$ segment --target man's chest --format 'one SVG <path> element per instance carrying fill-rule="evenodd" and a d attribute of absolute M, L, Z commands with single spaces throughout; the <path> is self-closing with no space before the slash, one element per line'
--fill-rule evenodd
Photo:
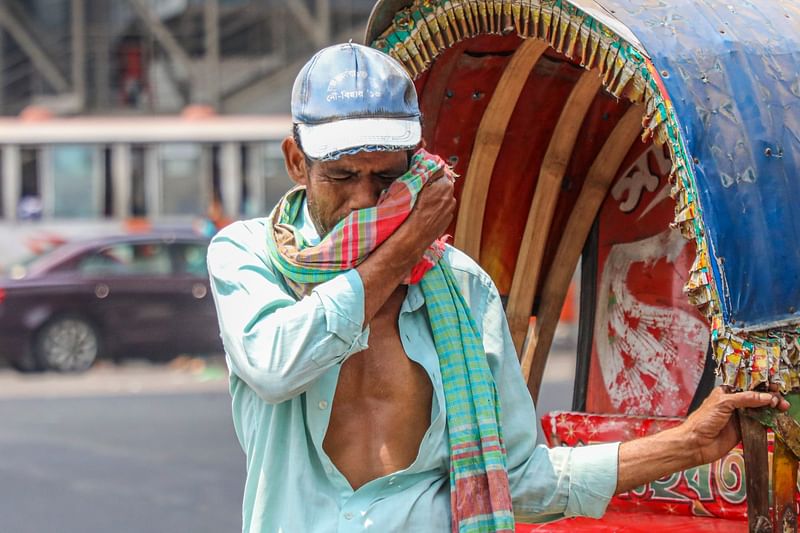
<path fill-rule="evenodd" d="M 398 329 L 373 324 L 371 328 L 369 348 L 352 356 L 344 362 L 340 371 L 337 387 L 337 397 L 351 396 L 366 399 L 391 401 L 395 404 L 414 404 L 418 400 L 430 404 L 433 389 L 431 379 L 423 365 L 411 358 L 406 350 L 413 351 L 418 361 L 423 354 L 427 360 L 436 357 L 429 352 L 434 348 L 424 344 L 407 342 L 408 348 L 403 344 Z"/>
<path fill-rule="evenodd" d="M 410 358 L 401 340 L 399 321 L 399 305 L 377 315 L 370 325 L 370 345 L 368 349 L 351 356 L 343 364 L 339 373 L 330 419 L 323 448 L 354 488 L 374 479 L 408 468 L 418 455 L 421 443 L 431 424 L 431 409 L 434 391 L 432 377 L 424 367 Z"/>

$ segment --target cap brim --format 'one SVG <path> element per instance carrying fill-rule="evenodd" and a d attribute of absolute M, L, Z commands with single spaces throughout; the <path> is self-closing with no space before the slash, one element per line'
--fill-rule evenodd
<path fill-rule="evenodd" d="M 298 131 L 304 152 L 313 159 L 322 159 L 329 155 L 361 147 L 373 147 L 377 149 L 384 147 L 397 150 L 413 148 L 417 146 L 421 139 L 421 125 L 418 118 L 361 118 L 340 120 L 321 124 L 298 124 Z"/>

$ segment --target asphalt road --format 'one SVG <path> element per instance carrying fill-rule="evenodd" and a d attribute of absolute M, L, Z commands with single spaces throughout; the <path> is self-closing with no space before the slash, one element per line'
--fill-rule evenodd
<path fill-rule="evenodd" d="M 235 532 L 241 529 L 240 506 L 244 480 L 245 460 L 233 433 L 224 369 L 195 360 L 178 361 L 170 365 L 132 364 L 121 367 L 100 366 L 83 375 L 69 376 L 53 374 L 21 375 L 11 370 L 0 370 L 0 533 L 212 533 Z M 571 401 L 573 362 L 569 352 L 558 352 L 552 355 L 544 380 L 540 412 L 552 409 L 568 409 Z"/>
<path fill-rule="evenodd" d="M 0 404 L 0 419 L 3 425 L 0 435 L 0 529 L 7 533 L 194 532 L 233 532 L 241 529 L 240 506 L 244 475 L 243 455 L 236 442 L 230 420 L 228 398 L 224 392 L 91 398 L 3 400 Z"/>
<path fill-rule="evenodd" d="M 193 532 L 200 533 L 236 532 L 241 529 L 240 507 L 244 476 L 244 457 L 233 433 L 226 382 L 220 369 L 200 367 L 177 368 L 163 365 L 136 365 L 122 368 L 101 367 L 81 376 L 37 375 L 24 377 L 9 370 L 0 372 L 0 518 L 0 531 L 7 533 Z"/>

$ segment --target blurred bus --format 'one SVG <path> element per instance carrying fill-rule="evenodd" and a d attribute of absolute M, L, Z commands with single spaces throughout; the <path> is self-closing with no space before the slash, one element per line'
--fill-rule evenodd
<path fill-rule="evenodd" d="M 36 220 L 33 225 L 49 226 L 145 219 L 154 224 L 189 222 L 206 214 L 210 206 L 217 204 L 230 219 L 264 216 L 290 185 L 284 166 L 280 145 L 283 138 L 291 132 L 291 118 L 287 116 L 219 116 L 203 108 L 190 108 L 179 116 L 93 117 L 55 118 L 33 108 L 14 118 L 0 118 L 0 224 L 17 226 L 19 221 Z"/>

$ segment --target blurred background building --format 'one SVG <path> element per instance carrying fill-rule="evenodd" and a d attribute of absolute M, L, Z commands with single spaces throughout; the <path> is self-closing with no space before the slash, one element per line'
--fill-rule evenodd
<path fill-rule="evenodd" d="M 175 113 L 190 104 L 207 104 L 224 113 L 287 113 L 289 98 L 285 90 L 310 53 L 327 44 L 352 38 L 360 40 L 373 1 L 365 0 L 4 0 L 0 5 L 0 111 L 5 115 L 15 115 L 31 104 L 41 104 L 56 113 L 122 114 Z"/>
<path fill-rule="evenodd" d="M 290 130 L 289 106 L 291 85 L 297 72 L 315 50 L 337 41 L 361 40 L 372 0 L 6 0 L 0 2 L 0 155 L 0 233 L 10 226 L 18 236 L 54 227 L 62 233 L 86 233 L 98 228 L 117 227 L 130 219 L 179 224 L 207 214 L 231 219 L 264 214 L 288 186 L 278 143 Z M 0 237 L 0 256 L 8 249 Z"/>

